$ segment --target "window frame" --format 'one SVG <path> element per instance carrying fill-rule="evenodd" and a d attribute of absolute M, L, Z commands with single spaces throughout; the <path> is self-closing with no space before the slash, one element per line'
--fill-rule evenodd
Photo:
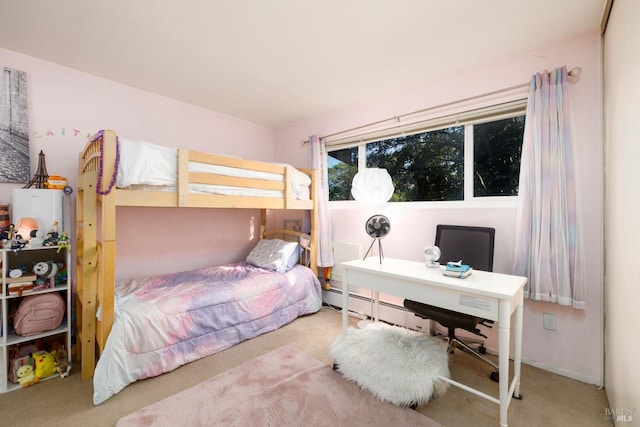
<path fill-rule="evenodd" d="M 451 201 L 418 201 L 392 202 L 393 207 L 407 206 L 413 208 L 475 208 L 486 207 L 497 208 L 502 207 L 511 208 L 516 206 L 518 196 L 474 196 L 474 137 L 473 133 L 474 125 L 526 115 L 526 106 L 527 102 L 526 98 L 505 103 L 417 122 L 407 125 L 395 126 L 390 128 L 348 137 L 333 141 L 326 141 L 327 152 L 353 147 L 358 147 L 358 171 L 366 167 L 366 144 L 403 135 L 408 135 L 439 130 L 454 126 L 464 125 L 464 199 Z M 331 208 L 351 208 L 359 202 L 353 200 L 336 200 L 329 202 Z"/>

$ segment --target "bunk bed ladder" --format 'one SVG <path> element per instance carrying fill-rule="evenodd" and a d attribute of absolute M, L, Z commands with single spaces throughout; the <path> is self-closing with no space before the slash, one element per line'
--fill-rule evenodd
<path fill-rule="evenodd" d="M 90 183 L 95 183 L 97 172 L 88 172 L 79 176 L 77 182 L 76 219 L 76 275 L 77 279 L 76 294 L 76 327 L 77 337 L 76 341 L 77 355 L 81 361 L 82 380 L 87 379 L 93 376 L 96 358 L 95 353 L 95 335 L 97 267 L 96 226 L 97 215 L 96 210 L 96 198 L 95 187 Z"/>
<path fill-rule="evenodd" d="M 96 341 L 99 354 L 104 350 L 107 338 L 113 325 L 115 301 L 114 302 L 115 286 L 115 253 L 116 249 L 115 232 L 115 193 L 111 193 L 101 197 L 101 208 L 102 212 L 101 231 L 101 240 L 98 241 L 98 252 L 99 272 L 97 286 L 97 299 L 100 309 L 100 315 L 97 320 L 96 335 Z M 106 210 L 110 210 L 111 214 L 105 214 Z"/>
<path fill-rule="evenodd" d="M 98 188 L 101 173 L 105 176 L 115 176 L 117 161 L 103 159 L 116 159 L 115 133 L 111 131 L 104 131 L 105 144 L 99 144 L 94 141 L 90 143 L 92 148 L 81 155 L 77 188 L 76 215 L 76 236 L 77 240 L 76 269 L 77 274 L 76 303 L 77 354 L 81 361 L 82 380 L 93 377 L 96 361 L 96 356 L 102 352 L 113 321 L 113 289 L 115 282 L 115 215 L 116 195 L 115 191 L 105 192 L 103 188 Z M 100 232 L 98 235 L 98 220 L 100 216 Z"/>

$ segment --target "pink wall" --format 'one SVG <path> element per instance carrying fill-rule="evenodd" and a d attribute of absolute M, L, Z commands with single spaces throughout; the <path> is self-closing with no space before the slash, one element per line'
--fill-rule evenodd
<path fill-rule="evenodd" d="M 583 67 L 581 81 L 572 87 L 576 129 L 579 145 L 580 178 L 588 269 L 588 307 L 583 312 L 551 304 L 527 302 L 525 306 L 524 357 L 528 362 L 587 382 L 600 383 L 602 372 L 602 224 L 603 176 L 600 41 L 596 31 L 475 67 L 364 105 L 316 117 L 276 131 L 271 129 L 165 98 L 0 48 L 0 64 L 28 73 L 32 162 L 33 174 L 40 149 L 46 153 L 48 173 L 67 176 L 71 185 L 75 185 L 77 153 L 82 149 L 86 135 L 99 129 L 112 128 L 125 135 L 170 146 L 181 146 L 263 160 L 277 160 L 299 166 L 306 166 L 306 148 L 299 143 L 310 134 L 325 135 L 378 120 L 492 91 L 526 82 L 532 73 L 562 65 Z M 119 208 L 118 229 L 118 277 L 178 270 L 213 263 L 232 261 L 246 254 L 252 243 L 251 225 L 257 220 L 257 212 L 162 209 Z M 514 234 L 514 206 L 507 204 L 499 207 L 484 204 L 465 207 L 389 206 L 385 212 L 396 226 L 384 242 L 385 256 L 421 260 L 425 243 L 433 241 L 435 224 L 442 222 L 494 226 L 497 231 L 495 271 L 510 272 Z M 359 243 L 366 248 L 369 242 L 362 230 L 363 222 L 372 212 L 349 206 L 332 209 L 334 240 Z M 542 329 L 542 313 L 557 315 L 557 332 Z M 8 201 L 14 185 L 0 184 L 0 201 Z M 497 347 L 495 329 L 491 334 L 488 346 Z"/>
<path fill-rule="evenodd" d="M 101 129 L 113 129 L 129 138 L 141 139 L 169 146 L 182 146 L 194 149 L 268 161 L 274 160 L 274 133 L 273 129 L 214 112 L 136 89 L 35 58 L 0 49 L 0 65 L 26 72 L 28 81 L 30 147 L 32 168 L 31 175 L 35 173 L 40 149 L 45 153 L 48 174 L 66 176 L 71 186 L 75 187 L 77 172 L 77 156 L 85 144 L 87 135 Z M 156 209 L 119 208 L 117 260 L 119 278 L 148 273 L 175 271 L 209 264 L 233 261 L 245 256 L 251 246 L 250 224 L 257 219 L 257 212 L 247 211 Z M 22 187 L 14 184 L 0 184 L 0 202 L 10 202 L 12 189 Z M 75 219 L 75 194 L 67 203 Z M 74 227 L 71 221 L 66 227 L 73 233 Z"/>
<path fill-rule="evenodd" d="M 311 134 L 323 136 L 361 125 L 528 82 L 530 76 L 535 72 L 564 65 L 583 68 L 580 81 L 571 87 L 578 148 L 578 156 L 585 238 L 585 252 L 588 262 L 587 281 L 588 297 L 587 310 L 576 310 L 548 303 L 526 301 L 525 305 L 523 354 L 528 363 L 594 384 L 601 384 L 603 356 L 602 342 L 603 222 L 603 171 L 600 37 L 597 31 L 517 54 L 434 80 L 394 95 L 352 108 L 319 116 L 278 130 L 276 134 L 276 156 L 280 161 L 298 163 L 306 160 L 306 150 L 299 142 Z M 491 226 L 496 227 L 495 271 L 509 273 L 511 269 L 515 230 L 515 202 L 499 205 L 483 203 L 479 205 L 430 205 L 398 206 L 391 203 L 384 212 L 392 222 L 392 231 L 383 242 L 385 256 L 422 261 L 423 246 L 434 240 L 436 223 L 452 223 Z M 364 253 L 370 242 L 363 230 L 364 221 L 373 213 L 359 207 L 353 203 L 332 204 L 333 239 L 337 241 L 359 243 Z M 526 88 L 514 93 L 472 103 L 477 106 L 526 96 Z M 557 331 L 543 330 L 542 313 L 556 314 Z M 489 347 L 497 348 L 497 330 L 490 330 Z M 467 104 L 448 108 L 446 113 L 473 107 Z M 442 110 L 430 115 L 444 114 Z"/>

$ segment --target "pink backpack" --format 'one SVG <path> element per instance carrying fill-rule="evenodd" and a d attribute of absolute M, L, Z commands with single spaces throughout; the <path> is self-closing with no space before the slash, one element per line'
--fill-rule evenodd
<path fill-rule="evenodd" d="M 65 312 L 65 304 L 63 299 L 58 292 L 52 292 L 43 294 L 27 296 L 20 303 L 14 317 L 14 325 L 15 333 L 22 336 L 28 336 L 52 330 L 57 328 L 61 325 Z"/>

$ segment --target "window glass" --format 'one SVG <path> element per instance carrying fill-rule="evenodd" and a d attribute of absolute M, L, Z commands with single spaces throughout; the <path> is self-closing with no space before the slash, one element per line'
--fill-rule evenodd
<path fill-rule="evenodd" d="M 351 193 L 351 184 L 354 176 L 358 170 L 358 146 L 328 152 L 328 175 L 329 201 L 340 200 L 353 200 Z"/>
<path fill-rule="evenodd" d="M 520 163 L 525 116 L 520 116 L 511 118 L 474 125 L 474 178 L 473 183 L 474 197 L 495 196 L 516 196 L 518 191 Z"/>
<path fill-rule="evenodd" d="M 360 163 L 370 167 L 386 168 L 392 178 L 395 190 L 391 201 L 400 202 L 423 201 L 459 201 L 471 198 L 517 195 L 522 142 L 524 131 L 525 117 L 520 110 L 514 118 L 503 113 L 497 120 L 472 123 L 473 118 L 467 119 L 467 123 L 459 123 L 456 118 L 454 126 L 407 135 L 399 135 L 380 140 L 375 140 L 328 152 L 330 201 L 351 200 L 351 182 L 358 169 L 358 155 L 364 156 Z M 465 171 L 472 176 L 465 177 Z M 474 120 L 484 120 L 476 116 Z"/>
<path fill-rule="evenodd" d="M 391 176 L 395 187 L 395 191 L 391 201 L 437 201 L 462 200 L 464 196 L 464 126 L 457 126 L 444 129 L 388 139 L 366 144 L 366 161 L 367 167 L 386 168 Z"/>

